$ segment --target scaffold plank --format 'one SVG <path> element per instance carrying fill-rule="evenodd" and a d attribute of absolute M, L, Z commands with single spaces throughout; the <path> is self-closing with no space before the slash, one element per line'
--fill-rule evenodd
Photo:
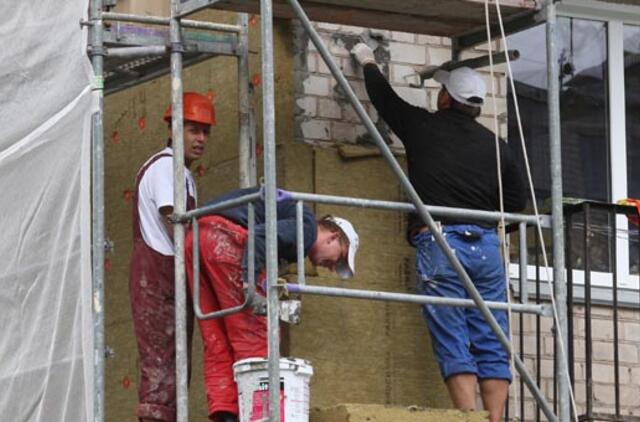
<path fill-rule="evenodd" d="M 314 21 L 383 29 L 440 36 L 454 37 L 484 26 L 485 22 L 484 0 L 413 0 L 399 1 L 377 0 L 315 0 L 300 2 L 306 13 Z M 539 7 L 538 0 L 500 0 L 501 12 L 505 19 L 534 12 Z M 251 0 L 218 0 L 213 6 L 214 8 L 252 13 L 259 13 L 259 3 Z M 293 18 L 293 13 L 284 0 L 275 0 L 273 4 L 274 16 L 282 18 Z M 490 0 L 490 11 L 492 22 L 496 21 L 495 2 Z"/>

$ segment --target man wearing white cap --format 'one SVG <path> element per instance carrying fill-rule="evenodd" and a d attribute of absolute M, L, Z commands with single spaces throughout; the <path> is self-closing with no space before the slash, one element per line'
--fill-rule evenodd
<path fill-rule="evenodd" d="M 431 205 L 492 211 L 500 209 L 495 134 L 474 120 L 480 113 L 486 93 L 485 81 L 473 70 L 464 66 L 450 72 L 437 71 L 434 78 L 443 85 L 438 96 L 438 111 L 433 113 L 405 102 L 393 90 L 378 67 L 372 49 L 360 42 L 350 52 L 362 66 L 368 94 L 378 113 L 401 140 L 406 150 L 409 179 L 424 203 Z M 423 311 L 432 339 L 433 348 L 454 406 L 461 409 L 475 409 L 475 390 L 478 382 L 485 409 L 489 411 L 491 422 L 499 422 L 503 413 L 511 376 L 508 356 L 478 309 L 431 305 L 424 305 Z M 506 281 L 495 226 L 465 218 L 441 218 L 437 225 L 484 299 L 488 301 L 506 301 Z M 407 238 L 417 250 L 416 265 L 420 294 L 459 298 L 469 298 L 464 286 L 423 222 L 416 214 L 411 214 Z M 499 141 L 504 209 L 510 212 L 522 211 L 526 202 L 523 176 L 507 144 Z M 506 311 L 492 311 L 499 324 L 508 336 L 508 322 Z"/>
<path fill-rule="evenodd" d="M 244 300 L 243 288 L 248 278 L 248 205 L 240 205 L 199 219 L 200 275 L 200 302 L 203 313 L 208 313 L 241 305 Z M 204 345 L 204 372 L 210 419 L 217 422 L 236 422 L 238 413 L 238 393 L 232 370 L 233 363 L 244 358 L 267 356 L 267 322 L 265 317 L 255 315 L 250 309 L 220 319 L 198 320 Z M 315 265 L 328 268 L 344 279 L 353 277 L 355 255 L 359 245 L 359 237 L 350 222 L 338 217 L 326 216 L 318 220 L 308 208 L 303 207 L 303 223 L 304 253 Z M 277 238 L 278 258 L 288 263 L 297 261 L 296 203 L 287 192 L 279 190 L 277 204 Z M 265 296 L 264 273 L 266 262 L 266 222 L 264 200 L 254 201 L 255 221 L 255 277 L 258 293 Z M 189 285 L 193 286 L 192 262 L 193 252 L 193 235 L 191 229 L 187 234 L 185 242 L 185 256 Z M 211 205 L 256 192 L 257 187 L 233 191 L 206 204 Z"/>

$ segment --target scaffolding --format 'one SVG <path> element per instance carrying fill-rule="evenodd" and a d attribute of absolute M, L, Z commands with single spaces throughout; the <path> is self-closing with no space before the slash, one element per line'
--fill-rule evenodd
<path fill-rule="evenodd" d="M 93 304 L 95 345 L 94 422 L 104 421 L 104 250 L 104 181 L 103 94 L 129 87 L 170 71 L 173 111 L 171 124 L 174 153 L 174 216 L 177 402 L 177 421 L 188 421 L 186 310 L 186 287 L 184 254 L 185 226 L 191 222 L 194 230 L 194 243 L 197 247 L 197 218 L 224 208 L 252 202 L 263 196 L 266 213 L 266 259 L 269 385 L 279 385 L 279 293 L 283 288 L 291 292 L 379 300 L 478 307 L 505 349 L 514 360 L 515 367 L 535 398 L 548 420 L 566 422 L 571 418 L 568 370 L 565 359 L 558 359 L 559 373 L 568 375 L 558 377 L 558 411 L 556 415 L 517 354 L 513 353 L 510 342 L 491 313 L 491 307 L 550 317 L 550 310 L 547 305 L 490 303 L 484 302 L 473 283 L 436 226 L 432 215 L 468 217 L 495 222 L 501 220 L 519 224 L 520 244 L 526 244 L 526 225 L 540 225 L 553 230 L 554 293 L 558 304 L 557 317 L 558 331 L 564 335 L 556 337 L 558 350 L 566 350 L 567 339 L 566 288 L 564 270 L 564 252 L 559 110 L 559 87 L 555 39 L 556 12 L 554 1 L 546 2 L 544 9 L 547 32 L 549 129 L 551 146 L 552 218 L 425 206 L 334 60 L 297 0 L 287 0 L 289 13 L 299 20 L 401 184 L 411 203 L 402 203 L 294 192 L 289 193 L 297 203 L 298 284 L 278 284 L 277 229 L 276 203 L 277 199 L 275 131 L 273 23 L 274 7 L 271 0 L 260 0 L 261 28 L 264 165 L 264 183 L 261 192 L 212 206 L 186 212 L 183 144 L 182 67 L 219 55 L 235 56 L 238 60 L 240 131 L 240 186 L 256 186 L 255 128 L 249 102 L 248 41 L 248 20 L 246 14 L 240 14 L 236 26 L 183 19 L 218 2 L 214 0 L 171 0 L 171 15 L 167 18 L 129 15 L 106 12 L 104 0 L 91 0 L 88 25 L 90 30 L 89 49 L 96 79 L 95 91 L 99 100 L 99 111 L 93 116 L 92 151 Z M 302 230 L 302 209 L 304 202 L 363 207 L 417 213 L 430 230 L 465 286 L 472 300 L 439 299 L 416 295 L 311 286 L 305 284 Z M 197 248 L 194 255 L 195 292 L 194 303 L 197 317 L 208 319 L 239 311 L 251 305 L 255 280 L 250 279 L 245 302 L 242 306 L 212 314 L 203 314 L 199 306 Z M 454 59 L 465 47 L 485 41 L 481 31 L 471 31 L 456 37 L 453 44 Z M 509 22 L 511 32 L 541 19 L 542 10 L 516 15 Z M 132 35 L 121 22 L 161 25 L 163 30 Z M 280 421 L 279 390 L 269 389 L 270 421 Z M 253 265 L 253 212 L 249 204 L 249 265 Z M 225 36 L 194 37 L 182 28 L 224 32 Z M 525 265 L 521 265 L 521 277 L 526 277 Z M 105 21 L 118 22 L 107 29 Z M 105 81 L 114 83 L 105 89 Z M 248 274 L 251 279 L 254 273 L 250 268 Z"/>

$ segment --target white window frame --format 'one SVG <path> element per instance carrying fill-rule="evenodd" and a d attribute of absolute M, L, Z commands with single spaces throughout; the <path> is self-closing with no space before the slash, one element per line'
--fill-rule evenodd
<path fill-rule="evenodd" d="M 611 195 L 610 201 L 628 197 L 627 178 L 626 130 L 624 64 L 624 25 L 640 25 L 640 6 L 614 4 L 591 0 L 564 0 L 556 5 L 558 16 L 603 22 L 607 25 L 609 125 L 609 136 L 611 183 L 610 189 Z M 628 236 L 629 224 L 626 216 L 618 215 L 616 219 L 616 227 L 624 235 L 616 234 L 616 268 L 619 288 L 639 290 L 640 286 L 640 276 L 629 274 L 629 245 Z M 591 286 L 612 288 L 613 284 L 613 273 L 591 271 Z M 584 284 L 585 274 L 583 270 L 572 270 L 574 284 Z M 541 281 L 552 281 L 553 276 L 552 268 L 548 272 L 541 266 L 539 276 Z M 519 264 L 510 264 L 509 269 L 510 277 L 517 280 L 520 274 Z M 535 280 L 536 270 L 535 266 L 527 265 L 527 280 Z"/>

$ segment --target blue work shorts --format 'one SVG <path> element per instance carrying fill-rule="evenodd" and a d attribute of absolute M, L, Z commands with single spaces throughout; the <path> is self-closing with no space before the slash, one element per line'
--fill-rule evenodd
<path fill-rule="evenodd" d="M 480 379 L 497 379 L 512 380 L 508 355 L 482 315 L 476 307 L 468 308 L 438 305 L 423 305 L 423 312 L 431 335 L 433 349 L 439 364 L 442 376 L 445 380 L 454 375 L 464 373 L 474 374 Z M 475 225 L 442 225 L 442 234 L 467 272 L 482 297 L 487 301 L 506 302 L 506 282 L 496 230 Z M 454 269 L 430 232 L 421 232 L 411 239 L 417 250 L 416 262 L 418 281 L 418 290 L 420 294 L 444 297 L 469 299 L 470 297 Z M 507 311 L 491 310 L 494 316 L 505 333 L 509 336 Z"/>

